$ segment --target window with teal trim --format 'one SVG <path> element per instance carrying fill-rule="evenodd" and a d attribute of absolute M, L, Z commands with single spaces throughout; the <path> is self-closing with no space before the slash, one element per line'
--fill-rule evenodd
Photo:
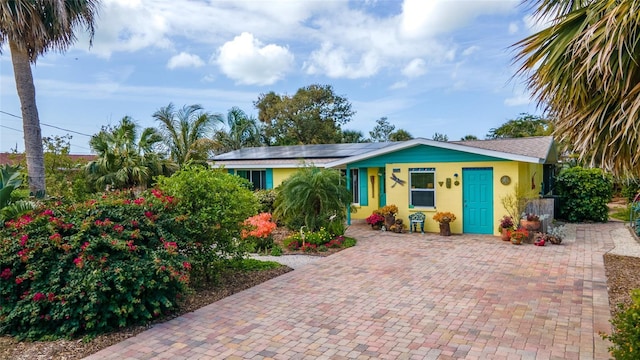
<path fill-rule="evenodd" d="M 266 189 L 266 170 L 237 170 L 236 173 L 237 175 L 250 181 L 253 185 L 254 190 Z"/>
<path fill-rule="evenodd" d="M 410 199 L 410 205 L 417 207 L 435 207 L 435 168 L 410 168 L 409 171 Z"/>
<path fill-rule="evenodd" d="M 352 203 L 357 204 L 361 203 L 360 202 L 359 170 L 360 169 L 356 168 L 354 169 L 350 169 L 350 182 L 352 194 Z"/>

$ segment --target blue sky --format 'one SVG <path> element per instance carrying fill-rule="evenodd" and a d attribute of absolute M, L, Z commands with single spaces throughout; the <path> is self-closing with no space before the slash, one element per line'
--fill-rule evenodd
<path fill-rule="evenodd" d="M 72 130 L 72 153 L 90 153 L 89 136 L 129 115 L 142 127 L 156 126 L 151 114 L 171 102 L 180 107 L 186 104 L 200 104 L 208 111 L 225 115 L 234 105 L 257 117 L 253 102 L 264 92 L 294 94 L 298 88 L 312 84 L 328 84 L 351 102 L 356 114 L 343 128 L 362 131 L 366 137 L 380 117 L 386 116 L 391 124 L 410 132 L 414 137 L 431 138 L 437 131 L 456 141 L 468 134 L 483 138 L 488 131 L 523 112 L 541 113 L 530 99 L 521 79 L 512 79 L 516 67 L 512 62 L 514 51 L 511 45 L 532 33 L 536 26 L 529 8 L 518 1 L 506 0 L 305 1 L 103 0 L 92 48 L 85 33 L 78 31 L 78 42 L 64 54 L 50 53 L 39 58 L 33 70 L 43 136 L 63 135 Z M 5 43 L 0 57 L 0 151 L 24 150 L 22 120 L 5 113 L 21 116 L 8 47 Z"/>

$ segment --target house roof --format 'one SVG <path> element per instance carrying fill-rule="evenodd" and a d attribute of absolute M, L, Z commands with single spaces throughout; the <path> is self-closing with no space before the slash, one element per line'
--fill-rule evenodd
<path fill-rule="evenodd" d="M 393 143 L 389 146 L 363 154 L 345 158 L 326 164 L 326 167 L 337 167 L 389 153 L 421 145 L 429 146 L 464 152 L 515 161 L 543 164 L 556 162 L 555 148 L 553 137 L 549 136 L 542 137 L 532 137 L 505 139 L 446 142 L 437 141 L 421 138 L 414 139 L 403 142 Z"/>
<path fill-rule="evenodd" d="M 504 159 L 532 163 L 551 163 L 556 162 L 554 142 L 552 136 L 507 139 L 443 142 L 420 138 L 399 142 L 336 144 L 281 146 L 245 148 L 218 155 L 211 158 L 214 167 L 226 166 L 236 168 L 288 168 L 304 163 L 301 161 L 312 162 L 317 166 L 336 167 L 416 146 L 424 145 Z"/>
<path fill-rule="evenodd" d="M 245 148 L 214 156 L 211 161 L 229 160 L 239 160 L 290 159 L 343 158 L 352 156 L 383 148 L 395 143 L 359 143 L 337 144 L 302 145 L 284 146 L 256 147 Z"/>

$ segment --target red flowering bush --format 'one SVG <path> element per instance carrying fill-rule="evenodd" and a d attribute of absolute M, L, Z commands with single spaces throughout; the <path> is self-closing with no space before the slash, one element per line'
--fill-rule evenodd
<path fill-rule="evenodd" d="M 6 223 L 0 230 L 0 333 L 31 339 L 66 337 L 100 333 L 146 321 L 174 308 L 180 295 L 187 290 L 191 265 L 187 257 L 182 254 L 176 237 L 177 223 L 170 208 L 173 200 L 147 194 L 133 201 L 114 195 L 107 195 L 100 199 L 69 206 L 54 204 Z"/>
<path fill-rule="evenodd" d="M 366 218 L 366 222 L 371 225 L 381 225 L 384 223 L 385 217 L 380 214 L 376 212 L 373 213 L 373 214 Z"/>

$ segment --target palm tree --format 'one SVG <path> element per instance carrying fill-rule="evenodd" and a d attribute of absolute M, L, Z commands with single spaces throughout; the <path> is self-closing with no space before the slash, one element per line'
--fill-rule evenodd
<path fill-rule="evenodd" d="M 134 187 L 144 188 L 150 185 L 155 175 L 170 175 L 179 168 L 175 163 L 164 158 L 159 148 L 164 139 L 156 128 L 145 128 L 138 139 L 137 126 L 130 117 L 124 116 L 119 125 L 113 128 L 104 128 L 90 139 L 89 143 L 93 151 L 97 152 L 98 158 L 88 163 L 85 168 L 90 180 L 96 188 L 102 190 L 108 187 L 120 189 Z"/>
<path fill-rule="evenodd" d="M 181 167 L 186 163 L 190 161 L 198 161 L 203 162 L 207 160 L 209 150 L 213 148 L 214 142 L 206 136 L 212 131 L 217 122 L 222 122 L 221 116 L 217 114 L 206 113 L 201 106 L 197 104 L 186 106 L 179 110 L 175 110 L 171 102 L 168 106 L 161 108 L 152 115 L 160 124 L 161 130 L 165 138 L 165 142 L 169 148 L 172 160 L 174 161 Z"/>
<path fill-rule="evenodd" d="M 84 25 L 92 38 L 94 34 L 94 22 L 98 4 L 98 0 L 55 1 L 44 0 L 0 0 L 0 44 L 9 43 L 17 91 L 21 104 L 29 186 L 31 193 L 35 195 L 45 195 L 45 182 L 44 161 L 40 123 L 35 97 L 35 88 L 31 68 L 31 63 L 35 63 L 38 56 L 43 54 L 50 50 L 64 51 L 76 40 L 74 29 L 79 25 Z"/>
<path fill-rule="evenodd" d="M 538 103 L 546 108 L 551 118 L 555 120 L 555 133 L 562 140 L 566 140 L 583 160 L 587 160 L 591 165 L 600 166 L 618 175 L 640 174 L 640 135 L 640 43 L 637 35 L 640 28 L 640 1 L 536 0 L 536 17 L 553 19 L 549 27 L 516 43 L 519 52 L 515 59 L 522 64 L 517 74 L 526 76 L 528 86 L 532 91 Z"/>
<path fill-rule="evenodd" d="M 215 133 L 213 138 L 215 143 L 215 152 L 218 154 L 240 149 L 246 147 L 253 147 L 262 145 L 260 128 L 257 123 L 257 120 L 253 117 L 249 117 L 244 111 L 237 107 L 233 107 L 228 111 L 227 118 L 227 125 L 229 128 L 228 132 L 223 130 L 219 130 Z"/>
<path fill-rule="evenodd" d="M 306 166 L 298 170 L 282 183 L 276 196 L 274 216 L 285 223 L 291 228 L 295 228 L 305 225 L 308 231 L 316 231 L 323 227 L 327 227 L 332 220 L 342 222 L 346 217 L 346 211 L 352 197 L 351 193 L 346 186 L 346 182 L 338 170 L 332 169 L 324 169 L 311 166 Z"/>

